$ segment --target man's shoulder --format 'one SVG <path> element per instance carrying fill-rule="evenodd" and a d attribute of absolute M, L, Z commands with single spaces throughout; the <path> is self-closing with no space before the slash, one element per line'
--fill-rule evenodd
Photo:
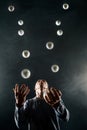
<path fill-rule="evenodd" d="M 27 99 L 24 104 L 25 107 L 28 108 L 33 108 L 35 106 L 37 98 L 36 97 L 32 97 L 34 98 Z"/>
<path fill-rule="evenodd" d="M 35 102 L 37 99 L 36 97 L 32 97 L 34 98 L 27 99 L 26 102 L 27 103 Z"/>

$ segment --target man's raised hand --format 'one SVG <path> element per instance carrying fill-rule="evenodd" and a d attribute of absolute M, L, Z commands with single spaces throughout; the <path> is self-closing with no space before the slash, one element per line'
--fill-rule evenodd
<path fill-rule="evenodd" d="M 15 88 L 13 88 L 13 91 L 14 93 L 17 106 L 20 107 L 23 105 L 26 100 L 26 98 L 30 91 L 29 87 L 24 84 L 23 84 L 19 87 L 18 83 L 17 85 L 16 83 Z"/>

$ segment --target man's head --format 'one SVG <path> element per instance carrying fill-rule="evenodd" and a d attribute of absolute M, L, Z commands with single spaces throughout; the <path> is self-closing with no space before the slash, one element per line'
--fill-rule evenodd
<path fill-rule="evenodd" d="M 35 85 L 35 89 L 36 97 L 41 98 L 43 98 L 44 93 L 48 91 L 49 87 L 48 89 L 48 84 L 46 80 L 41 79 L 37 81 Z"/>

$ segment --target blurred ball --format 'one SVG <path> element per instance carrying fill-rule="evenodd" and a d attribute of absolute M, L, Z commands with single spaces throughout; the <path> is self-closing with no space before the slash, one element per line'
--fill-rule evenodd
<path fill-rule="evenodd" d="M 25 50 L 22 52 L 22 56 L 25 58 L 29 58 L 30 57 L 30 53 L 29 50 Z"/>
<path fill-rule="evenodd" d="M 54 47 L 54 43 L 52 42 L 47 42 L 46 44 L 46 48 L 50 50 L 52 50 Z"/>
<path fill-rule="evenodd" d="M 22 30 L 18 30 L 18 35 L 23 36 L 24 34 L 24 30 L 20 29 Z"/>
<path fill-rule="evenodd" d="M 57 33 L 58 36 L 62 36 L 63 34 L 63 30 L 58 30 Z"/>
<path fill-rule="evenodd" d="M 22 26 L 24 24 L 23 20 L 19 20 L 18 23 L 18 25 Z"/>
<path fill-rule="evenodd" d="M 61 21 L 60 20 L 56 20 L 55 24 L 58 26 L 62 25 L 61 24 Z"/>
<path fill-rule="evenodd" d="M 26 69 L 23 69 L 21 72 L 21 74 L 22 78 L 27 79 L 31 76 L 31 74 L 30 70 Z"/>
<path fill-rule="evenodd" d="M 9 11 L 12 12 L 16 9 L 15 8 L 13 5 L 10 5 L 8 8 Z"/>
<path fill-rule="evenodd" d="M 59 66 L 55 64 L 51 66 L 52 73 L 53 72 L 55 73 L 59 71 Z"/>
<path fill-rule="evenodd" d="M 65 3 L 63 5 L 63 9 L 65 10 L 69 9 L 69 4 Z"/>

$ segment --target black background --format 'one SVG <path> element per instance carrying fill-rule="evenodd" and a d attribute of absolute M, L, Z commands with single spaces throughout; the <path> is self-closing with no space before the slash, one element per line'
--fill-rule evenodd
<path fill-rule="evenodd" d="M 14 95 L 12 90 L 16 83 L 20 84 L 24 83 L 28 85 L 31 91 L 28 97 L 30 98 L 35 95 L 34 91 L 34 87 L 35 83 L 38 79 L 46 79 L 50 86 L 56 87 L 62 91 L 63 95 L 62 97 L 66 105 L 70 112 L 70 120 L 68 123 L 60 122 L 61 126 L 61 130 L 87 130 L 87 100 L 86 102 L 87 96 L 87 12 L 87 6 L 86 8 L 87 0 L 1 0 L 0 3 L 0 130 L 17 130 L 14 120 L 14 110 L 15 104 Z M 23 79 L 21 76 L 21 70 L 25 68 L 30 69 L 31 73 L 31 77 L 28 79 Z M 31 54 L 28 59 L 24 59 L 21 54 L 25 48 L 29 50 Z M 56 74 L 51 71 L 51 64 L 58 64 L 60 68 Z M 54 42 L 54 46 L 53 50 L 46 50 L 46 43 L 49 41 Z M 22 37 L 18 35 L 18 30 L 23 28 L 26 34 Z M 7 7 L 11 4 L 15 6 L 14 12 L 9 12 Z M 63 3 L 69 3 L 69 9 L 64 11 L 62 7 Z M 64 33 L 60 38 L 56 33 L 58 29 L 62 29 Z M 24 22 L 24 25 L 19 27 L 18 22 L 21 18 Z M 61 26 L 56 26 L 55 23 L 56 20 L 61 20 Z"/>

